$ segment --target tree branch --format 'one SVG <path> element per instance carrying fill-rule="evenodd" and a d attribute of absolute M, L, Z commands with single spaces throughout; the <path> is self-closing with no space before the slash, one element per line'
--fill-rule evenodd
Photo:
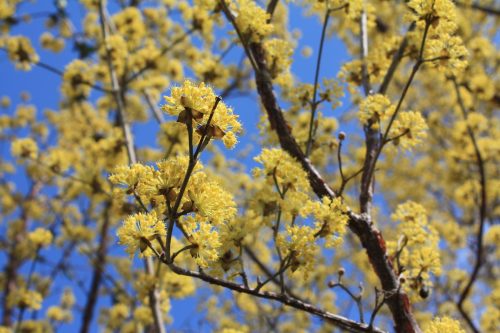
<path fill-rule="evenodd" d="M 485 170 L 484 161 L 472 129 L 467 123 L 467 131 L 472 143 L 476 157 L 476 161 L 478 166 L 480 179 L 480 198 L 479 221 L 479 225 L 476 240 L 477 244 L 474 267 L 471 275 L 464 289 L 460 295 L 457 305 L 460 312 L 473 332 L 478 333 L 479 331 L 475 326 L 472 320 L 463 308 L 463 304 L 467 298 L 477 278 L 483 263 L 484 263 L 483 252 L 483 245 L 484 227 L 486 219 L 487 209 L 486 171 Z M 464 120 L 467 121 L 467 111 L 460 92 L 459 86 L 455 78 L 453 78 L 453 82 L 458 101 Z"/>
<path fill-rule="evenodd" d="M 279 294 L 267 291 L 257 291 L 254 289 L 250 289 L 242 285 L 207 275 L 202 272 L 195 272 L 182 268 L 171 263 L 168 266 L 177 274 L 196 278 L 211 284 L 224 287 L 231 290 L 255 296 L 256 297 L 277 301 L 281 303 L 317 316 L 338 327 L 350 332 L 363 332 L 384 333 L 384 331 L 376 327 L 371 328 L 366 324 L 362 324 L 332 313 L 320 309 L 312 305 L 283 294 Z"/>
<path fill-rule="evenodd" d="M 106 23 L 105 7 L 104 6 L 103 0 L 99 0 L 99 10 L 100 24 L 103 41 L 106 50 L 108 67 L 111 79 L 113 94 L 117 108 L 120 124 L 121 125 L 125 140 L 129 162 L 131 164 L 137 163 L 137 160 L 130 126 L 125 119 L 125 111 L 122 91 L 115 71 L 112 63 L 111 50 L 108 43 L 108 26 Z M 149 293 L 149 304 L 152 312 L 156 329 L 158 333 L 166 333 L 162 318 L 157 289 L 153 288 Z M 152 275 L 154 271 L 152 258 L 147 258 L 145 261 L 145 270 L 147 274 Z"/>

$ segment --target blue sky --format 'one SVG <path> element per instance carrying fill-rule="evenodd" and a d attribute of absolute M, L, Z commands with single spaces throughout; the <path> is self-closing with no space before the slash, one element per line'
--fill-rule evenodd
<path fill-rule="evenodd" d="M 0 96 L 10 96 L 13 106 L 21 102 L 19 93 L 26 91 L 30 93 L 31 97 L 30 103 L 37 106 L 39 118 L 45 109 L 57 110 L 59 101 L 61 78 L 45 69 L 35 66 L 32 71 L 26 72 L 16 70 L 14 65 L 10 63 L 5 53 L 0 52 Z M 298 28 L 302 30 L 302 36 L 299 42 L 292 67 L 292 71 L 297 78 L 303 82 L 313 83 L 315 65 L 321 30 L 321 24 L 318 17 L 304 17 L 298 8 L 291 6 L 290 29 Z M 251 143 L 251 138 L 258 134 L 257 123 L 260 116 L 257 96 L 255 94 L 245 97 L 230 97 L 226 102 L 234 108 L 234 112 L 239 115 L 245 129 L 246 134 L 240 138 L 239 146 L 231 153 L 235 157 L 239 150 Z M 62 70 L 75 56 L 71 49 L 71 45 L 67 45 L 64 51 L 58 54 L 49 53 L 41 49 L 38 42 L 39 36 L 43 30 L 43 19 L 33 19 L 32 23 L 18 25 L 12 29 L 12 35 L 21 34 L 30 37 L 38 52 L 42 61 Z M 349 57 L 343 44 L 336 38 L 329 37 L 326 42 L 324 52 L 320 77 L 335 78 L 340 65 L 348 61 Z M 196 309 L 196 303 L 194 297 L 181 301 L 173 301 L 171 315 L 174 319 L 173 328 L 181 328 L 191 318 Z M 134 127 L 134 135 L 137 146 L 150 145 L 155 145 L 156 136 L 151 134 L 158 130 L 158 125 L 152 121 L 146 124 L 139 124 Z M 39 1 L 34 4 L 27 4 L 22 6 L 21 13 L 31 13 L 49 11 L 54 11 L 52 1 Z M 77 277 L 83 280 L 87 289 L 91 273 L 87 265 L 87 261 L 79 257 L 75 257 L 77 269 Z M 80 31 L 79 23 L 84 12 L 80 4 L 76 1 L 68 1 L 68 12 Z M 61 287 L 69 283 L 67 278 L 59 276 L 54 285 L 55 297 L 49 298 L 44 302 L 44 310 L 52 304 L 56 304 L 60 295 Z M 20 189 L 26 189 L 28 184 L 23 176 L 22 168 L 10 180 Z M 63 327 L 60 331 L 67 331 L 80 326 L 80 314 L 75 312 L 75 321 L 69 326 Z M 311 57 L 305 59 L 299 51 L 306 45 L 311 47 L 314 51 Z M 10 147 L 2 145 L 0 149 L 3 159 L 10 159 L 9 154 Z M 82 306 L 85 300 L 84 291 L 76 287 L 78 302 Z M 228 59 L 239 59 L 242 51 L 238 46 Z M 123 250 L 115 245 L 113 249 L 113 254 L 124 255 Z M 251 155 L 244 161 L 250 170 L 253 162 L 251 158 L 255 154 Z M 327 112 L 337 112 L 325 107 L 326 115 L 335 115 Z M 51 257 L 59 258 L 59 254 L 45 253 Z M 4 265 L 5 257 L 0 257 L 0 265 Z M 40 264 L 41 272 L 48 270 Z M 0 112 L 14 112 L 12 106 L 9 110 Z M 100 305 L 106 305 L 108 301 L 104 300 Z M 343 107 L 347 106 L 349 102 L 345 101 Z M 24 271 L 29 268 L 25 264 Z M 93 328 L 97 329 L 95 321 Z M 97 94 L 93 92 L 94 99 Z M 0 227 L 5 230 L 5 225 Z"/>

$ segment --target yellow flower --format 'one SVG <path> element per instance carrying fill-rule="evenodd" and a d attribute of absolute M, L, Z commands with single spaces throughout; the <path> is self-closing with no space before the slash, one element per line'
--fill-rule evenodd
<path fill-rule="evenodd" d="M 37 157 L 38 153 L 38 148 L 36 143 L 33 139 L 29 138 L 23 138 L 21 139 L 17 139 L 12 143 L 11 150 L 12 155 L 15 157 L 34 159 Z"/>
<path fill-rule="evenodd" d="M 133 313 L 133 316 L 135 320 L 143 325 L 149 325 L 153 323 L 154 321 L 153 316 L 151 312 L 151 308 L 143 305 L 136 308 Z"/>
<path fill-rule="evenodd" d="M 395 106 L 393 106 L 388 98 L 384 95 L 378 94 L 367 96 L 360 104 L 359 111 L 359 118 L 363 124 L 368 124 L 369 120 L 374 120 L 372 121 L 379 122 L 388 119 L 393 113 L 395 109 Z"/>
<path fill-rule="evenodd" d="M 71 100 L 79 100 L 87 98 L 90 94 L 91 90 L 91 86 L 90 86 L 93 82 L 93 74 L 88 64 L 84 61 L 77 59 L 70 63 L 66 68 L 63 77 L 63 83 L 61 88 L 62 94 L 69 98 Z"/>
<path fill-rule="evenodd" d="M 188 196 L 192 202 L 193 207 L 192 208 L 196 214 L 196 215 L 206 219 L 215 225 L 219 225 L 226 221 L 229 221 L 235 218 L 237 212 L 235 203 L 231 194 L 223 189 L 217 182 L 208 178 L 206 174 L 201 172 L 192 176 L 192 177 L 188 191 Z"/>
<path fill-rule="evenodd" d="M 211 224 L 203 222 L 196 222 L 192 216 L 188 216 L 180 221 L 181 223 L 190 236 L 189 241 L 195 247 L 190 250 L 191 255 L 195 258 L 196 263 L 203 268 L 207 268 L 211 264 L 216 263 L 220 256 L 219 251 L 222 245 L 219 238 L 219 234 Z"/>
<path fill-rule="evenodd" d="M 281 39 L 273 38 L 275 39 L 266 40 L 263 44 L 265 52 L 266 61 L 271 75 L 273 79 L 277 77 L 280 74 L 289 70 L 292 62 L 293 48 L 288 41 Z"/>
<path fill-rule="evenodd" d="M 414 19 L 424 19 L 430 17 L 437 19 L 443 19 L 452 20 L 452 21 L 456 19 L 455 6 L 451 0 L 410 0 L 407 4 L 409 8 L 413 11 L 414 15 L 411 17 Z"/>
<path fill-rule="evenodd" d="M 44 228 L 38 228 L 28 234 L 28 238 L 32 243 L 34 245 L 37 247 L 42 247 L 50 245 L 52 241 L 53 236 L 51 232 L 48 230 Z"/>
<path fill-rule="evenodd" d="M 137 47 L 139 44 L 141 39 L 145 34 L 146 30 L 145 26 L 143 22 L 141 13 L 139 9 L 135 7 L 127 7 L 117 14 L 113 16 L 113 21 L 116 26 L 119 35 L 123 36 L 128 43 L 130 49 Z"/>
<path fill-rule="evenodd" d="M 284 257 L 289 256 L 291 265 L 292 273 L 300 268 L 304 275 L 304 278 L 307 279 L 311 270 L 313 269 L 315 261 L 315 255 L 319 249 L 315 242 L 315 233 L 314 229 L 308 226 L 292 226 L 286 225 L 286 236 L 282 233 L 278 234 L 277 240 L 277 244 L 281 249 Z"/>
<path fill-rule="evenodd" d="M 196 286 L 193 278 L 177 274 L 169 270 L 161 275 L 162 280 L 162 284 L 170 297 L 180 299 L 190 296 L 194 294 L 196 290 Z"/>
<path fill-rule="evenodd" d="M 65 44 L 64 39 L 55 37 L 49 32 L 44 32 L 40 37 L 40 43 L 43 49 L 44 48 L 50 50 L 54 52 L 59 52 L 63 49 Z"/>
<path fill-rule="evenodd" d="M 212 89 L 204 84 L 203 82 L 197 85 L 186 79 L 181 87 L 174 87 L 171 91 L 171 96 L 166 96 L 164 100 L 168 103 L 163 106 L 163 110 L 172 115 L 178 116 L 178 122 L 184 122 L 188 121 L 188 117 L 191 118 L 193 126 L 199 132 L 206 131 L 212 138 L 222 139 L 231 131 L 232 140 L 223 140 L 227 148 L 233 148 L 235 143 L 235 135 L 241 131 L 241 125 L 238 121 L 238 116 L 233 114 L 233 110 L 227 106 L 223 102 L 219 102 L 211 120 L 209 128 L 205 128 L 213 108 L 216 102 L 216 96 Z"/>
<path fill-rule="evenodd" d="M 29 39 L 25 37 L 19 36 L 12 36 L 7 38 L 6 46 L 9 58 L 12 61 L 16 63 L 16 68 L 26 71 L 31 69 L 32 65 L 39 61 L 39 57 L 36 53 L 34 48 L 33 48 Z"/>
<path fill-rule="evenodd" d="M 122 35 L 110 35 L 106 40 L 101 46 L 99 50 L 99 54 L 102 60 L 105 67 L 104 73 L 109 73 L 107 62 L 108 53 L 107 48 L 111 49 L 109 53 L 110 53 L 112 65 L 117 75 L 123 75 L 126 65 L 126 59 L 128 55 L 128 51 L 126 42 Z"/>
<path fill-rule="evenodd" d="M 304 192 L 309 192 L 310 187 L 307 174 L 303 169 L 299 162 L 298 162 L 286 152 L 280 149 L 263 149 L 261 154 L 253 159 L 263 165 L 263 169 L 255 168 L 253 172 L 254 177 L 259 177 L 260 175 L 264 175 L 269 183 L 274 183 L 274 177 L 276 178 L 277 182 L 280 187 L 280 192 L 284 189 L 300 190 Z"/>
<path fill-rule="evenodd" d="M 237 15 L 235 21 L 244 37 L 248 38 L 253 42 L 258 42 L 272 33 L 274 29 L 273 25 L 267 22 L 270 18 L 270 15 L 264 9 L 260 7 L 252 0 L 238 0 L 237 11 L 236 9 Z"/>
<path fill-rule="evenodd" d="M 61 322 L 69 322 L 72 320 L 72 316 L 70 312 L 58 306 L 52 306 L 47 309 L 46 316 L 51 320 Z"/>
<path fill-rule="evenodd" d="M 323 197 L 321 202 L 313 201 L 309 201 L 304 205 L 300 211 L 301 216 L 305 218 L 310 215 L 314 216 L 315 225 L 314 231 L 318 236 L 326 238 L 326 247 L 334 247 L 342 243 L 342 236 L 345 235 L 348 218 L 344 213 L 346 209 L 340 198 L 331 199 L 325 196 Z"/>
<path fill-rule="evenodd" d="M 439 237 L 436 230 L 428 221 L 426 211 L 424 207 L 412 201 L 409 201 L 397 206 L 396 211 L 392 214 L 391 219 L 399 222 L 396 228 L 397 235 L 402 237 L 397 241 L 388 241 L 387 243 L 390 253 L 394 254 L 400 250 L 400 263 L 407 269 L 407 273 L 410 280 L 407 284 L 410 288 L 420 292 L 431 284 L 429 278 L 429 273 L 433 273 L 437 275 L 441 274 L 441 262 L 439 244 Z"/>
<path fill-rule="evenodd" d="M 151 167 L 147 166 L 138 163 L 130 166 L 126 165 L 121 165 L 116 167 L 113 173 L 108 179 L 114 184 L 126 185 L 126 192 L 130 194 L 137 190 L 140 180 L 144 180 L 149 178 L 153 175 L 153 171 Z"/>
<path fill-rule="evenodd" d="M 442 318 L 437 317 L 432 320 L 423 330 L 424 333 L 465 333 L 465 330 L 462 329 L 459 322 L 455 320 L 448 317 L 440 317 Z"/>
<path fill-rule="evenodd" d="M 0 99 L 0 107 L 5 108 L 5 109 L 9 108 L 11 104 L 11 100 L 9 96 L 2 96 Z"/>
<path fill-rule="evenodd" d="M 161 237 L 166 235 L 166 231 L 163 222 L 158 219 L 156 214 L 154 211 L 148 214 L 139 213 L 128 217 L 117 231 L 117 235 L 119 239 L 119 244 L 126 246 L 126 253 L 127 251 L 132 258 L 137 251 L 140 251 L 139 257 L 153 256 L 154 252 L 150 248 L 156 242 L 155 240 L 157 236 Z"/>
<path fill-rule="evenodd" d="M 29 290 L 23 288 L 19 289 L 16 289 L 13 293 L 9 294 L 8 300 L 7 300 L 10 307 L 16 306 L 33 309 L 34 310 L 38 310 L 41 308 L 41 304 L 43 300 L 42 295 L 38 292 L 33 290 Z"/>
<path fill-rule="evenodd" d="M 407 150 L 421 143 L 427 136 L 427 132 L 428 127 L 420 112 L 409 111 L 407 112 L 401 112 L 399 113 L 390 130 L 390 137 L 395 137 L 400 136 L 397 140 L 393 141 L 396 145 L 402 146 L 401 147 Z"/>
<path fill-rule="evenodd" d="M 189 163 L 189 158 L 186 156 L 176 156 L 176 157 L 161 161 L 156 163 L 158 170 L 152 169 L 154 168 L 143 166 L 137 168 L 148 170 L 138 174 L 137 182 L 141 179 L 142 181 L 136 191 L 141 194 L 149 197 L 157 195 L 165 195 L 170 202 L 175 202 L 176 196 L 182 183 L 185 174 Z M 201 163 L 198 162 L 193 172 L 199 171 L 202 167 Z"/>

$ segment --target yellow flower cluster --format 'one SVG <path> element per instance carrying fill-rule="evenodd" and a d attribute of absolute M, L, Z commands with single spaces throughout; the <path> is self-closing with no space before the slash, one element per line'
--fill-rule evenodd
<path fill-rule="evenodd" d="M 127 7 L 117 14 L 112 17 L 113 21 L 117 29 L 119 35 L 124 36 L 127 42 L 130 50 L 138 46 L 139 46 L 141 40 L 144 36 L 146 31 L 145 25 L 144 25 L 141 13 L 139 9 L 135 7 Z"/>
<path fill-rule="evenodd" d="M 315 257 L 319 249 L 315 240 L 315 230 L 307 225 L 299 226 L 295 225 L 293 226 L 286 225 L 286 236 L 284 233 L 280 233 L 277 238 L 277 244 L 282 251 L 284 256 L 290 258 L 291 268 L 292 272 L 293 272 L 299 269 L 303 272 L 305 280 L 307 279 L 314 266 L 315 262 L 316 262 Z"/>
<path fill-rule="evenodd" d="M 81 100 L 86 98 L 90 95 L 91 89 L 91 85 L 93 82 L 93 73 L 87 62 L 77 59 L 70 63 L 66 68 L 63 77 L 63 81 L 61 89 L 63 95 L 67 97 L 70 100 Z"/>
<path fill-rule="evenodd" d="M 56 53 L 61 52 L 65 45 L 64 39 L 55 37 L 49 32 L 44 32 L 40 37 L 40 43 L 42 47 L 42 48 L 47 49 L 51 51 Z"/>
<path fill-rule="evenodd" d="M 367 124 L 370 120 L 375 122 L 375 126 L 380 122 L 389 118 L 393 113 L 396 107 L 392 104 L 387 96 L 380 94 L 374 94 L 367 97 L 360 103 L 359 110 L 359 118 L 363 124 Z"/>
<path fill-rule="evenodd" d="M 159 220 L 155 212 L 154 211 L 148 214 L 139 213 L 128 217 L 117 231 L 117 235 L 119 239 L 119 244 L 126 246 L 126 253 L 127 251 L 132 258 L 137 251 L 140 251 L 140 257 L 146 257 L 153 256 L 155 252 L 149 247 L 153 247 L 156 242 L 153 242 L 156 237 L 166 236 L 166 231 L 163 222 Z"/>
<path fill-rule="evenodd" d="M 44 228 L 38 228 L 28 234 L 28 238 L 31 243 L 36 247 L 44 247 L 50 245 L 52 241 L 53 237 L 52 233 L 48 230 Z"/>
<path fill-rule="evenodd" d="M 10 307 L 18 306 L 20 307 L 29 308 L 35 310 L 39 310 L 41 307 L 43 299 L 41 294 L 38 292 L 33 290 L 29 290 L 24 288 L 20 288 L 9 294 L 7 301 Z"/>
<path fill-rule="evenodd" d="M 196 263 L 203 268 L 207 268 L 211 264 L 215 263 L 220 257 L 219 249 L 221 248 L 222 244 L 219 238 L 219 232 L 211 224 L 203 222 L 197 222 L 196 219 L 191 216 L 187 216 L 180 221 L 185 230 L 189 233 L 190 237 L 189 241 L 194 247 L 190 250 L 191 256 L 195 258 Z"/>
<path fill-rule="evenodd" d="M 462 329 L 459 322 L 455 320 L 448 317 L 440 317 L 442 318 L 437 317 L 432 320 L 423 330 L 424 333 L 465 333 L 465 330 Z"/>
<path fill-rule="evenodd" d="M 397 235 L 401 237 L 398 242 L 393 241 L 389 241 L 387 245 L 391 253 L 395 253 L 400 252 L 399 261 L 406 269 L 410 282 L 409 287 L 420 292 L 423 287 L 427 289 L 430 284 L 429 279 L 429 273 L 433 273 L 437 275 L 441 274 L 441 263 L 439 245 L 439 237 L 435 229 L 428 221 L 426 211 L 424 207 L 412 201 L 398 205 L 391 217 L 393 221 L 400 221 L 396 228 Z"/>
<path fill-rule="evenodd" d="M 272 78 L 275 79 L 280 75 L 284 73 L 288 73 L 292 63 L 293 47 L 287 40 L 275 38 L 264 41 L 263 46 L 264 46 L 265 54 L 266 61 Z"/>
<path fill-rule="evenodd" d="M 101 46 L 99 50 L 99 54 L 102 60 L 103 67 L 102 72 L 107 75 L 109 72 L 107 62 L 108 53 L 107 52 L 107 46 L 110 50 L 111 62 L 117 75 L 123 75 L 126 65 L 126 59 L 128 54 L 127 43 L 121 35 L 110 35 L 106 40 Z"/>
<path fill-rule="evenodd" d="M 217 87 L 221 88 L 225 87 L 230 79 L 230 69 L 226 66 L 216 58 L 208 54 L 203 56 L 200 60 L 193 65 L 193 70 L 197 76 L 202 81 L 210 83 Z"/>
<path fill-rule="evenodd" d="M 463 44 L 462 38 L 449 34 L 435 33 L 440 38 L 430 38 L 427 43 L 424 53 L 424 59 L 437 59 L 431 63 L 439 70 L 456 75 L 464 71 L 468 64 L 466 59 L 468 55 L 468 52 L 466 48 Z"/>
<path fill-rule="evenodd" d="M 253 42 L 258 42 L 272 33 L 274 29 L 272 24 L 268 23 L 270 16 L 266 11 L 266 10 L 258 6 L 254 0 L 237 0 L 237 10 L 236 8 L 237 15 L 235 19 L 236 24 L 244 36 L 244 37 L 248 38 Z"/>
<path fill-rule="evenodd" d="M 456 19 L 455 7 L 451 0 L 410 0 L 407 4 L 410 9 L 412 10 L 412 14 L 409 15 L 409 18 L 413 20 L 421 20 L 426 18 L 431 17 L 438 19 L 442 18 L 446 18 L 451 21 Z"/>
<path fill-rule="evenodd" d="M 68 323 L 72 321 L 73 317 L 71 311 L 63 308 L 59 306 L 52 306 L 47 309 L 46 314 L 47 318 L 48 318 L 53 321 L 59 322 L 63 322 Z"/>
<path fill-rule="evenodd" d="M 135 164 L 131 166 L 121 166 L 116 168 L 114 174 L 110 176 L 110 181 L 115 184 L 125 185 L 126 194 L 134 194 L 142 199 L 146 203 L 150 203 L 153 209 L 150 214 L 136 214 L 126 219 L 123 226 L 118 230 L 118 236 L 121 244 L 127 246 L 127 251 L 132 255 L 139 249 L 144 257 L 154 254 L 148 247 L 157 245 L 155 238 L 166 234 L 162 216 L 167 216 L 171 208 L 177 201 L 190 159 L 186 156 L 178 156 L 157 163 L 157 168 L 140 164 Z M 219 250 L 222 245 L 219 239 L 219 232 L 221 227 L 235 218 L 237 211 L 231 194 L 221 188 L 217 182 L 209 178 L 202 170 L 202 165 L 198 162 L 189 179 L 183 196 L 180 200 L 178 215 L 182 216 L 179 221 L 184 231 L 188 236 L 187 240 L 192 247 L 191 254 L 198 265 L 205 268 L 217 261 L 220 256 Z"/>
<path fill-rule="evenodd" d="M 218 139 L 222 139 L 224 145 L 228 148 L 233 148 L 237 141 L 236 135 L 242 130 L 241 125 L 238 121 L 238 116 L 234 114 L 232 109 L 222 102 L 219 102 L 214 112 L 208 128 L 206 126 L 216 102 L 216 96 L 211 87 L 206 86 L 203 82 L 197 85 L 187 79 L 181 87 L 175 87 L 171 89 L 171 96 L 165 96 L 166 103 L 163 108 L 168 114 L 178 116 L 178 122 L 186 122 L 190 117 L 193 127 L 200 133 L 206 132 L 208 136 Z"/>
<path fill-rule="evenodd" d="M 334 247 L 339 245 L 342 243 L 348 221 L 348 217 L 345 213 L 346 207 L 340 198 L 331 199 L 325 196 L 323 197 L 321 202 L 315 201 L 308 201 L 300 211 L 301 216 L 304 218 L 311 215 L 314 217 L 315 224 L 314 233 L 320 237 L 326 239 L 326 247 Z"/>
<path fill-rule="evenodd" d="M 422 37 L 420 35 L 426 24 L 429 25 L 428 34 L 424 50 L 424 59 L 431 60 L 431 64 L 436 67 L 441 71 L 455 75 L 462 72 L 466 68 L 467 64 L 466 58 L 468 54 L 461 38 L 454 35 L 457 28 L 456 22 L 457 18 L 455 6 L 451 0 L 410 0 L 408 5 L 412 13 L 407 15 L 407 19 L 417 22 L 418 29 L 413 36 L 416 38 L 415 42 L 418 46 Z"/>
<path fill-rule="evenodd" d="M 8 54 L 10 60 L 16 64 L 16 68 L 27 71 L 31 69 L 32 65 L 39 61 L 39 57 L 35 51 L 29 39 L 25 37 L 19 36 L 10 36 L 4 41 Z"/>
<path fill-rule="evenodd" d="M 268 183 L 274 184 L 274 178 L 275 178 L 279 186 L 284 189 L 290 188 L 304 192 L 308 192 L 310 190 L 310 186 L 307 175 L 298 161 L 281 149 L 272 148 L 274 149 L 263 149 L 260 155 L 259 155 L 253 159 L 263 165 L 263 169 L 255 168 L 251 171 L 256 179 L 262 175 L 265 176 Z"/>
<path fill-rule="evenodd" d="M 23 138 L 14 140 L 12 144 L 11 149 L 12 156 L 22 158 L 35 159 L 38 154 L 38 147 L 35 141 L 31 138 Z"/>
<path fill-rule="evenodd" d="M 9 18 L 13 16 L 16 10 L 16 5 L 22 0 L 12 0 L 8 1 L 4 1 L 0 2 L 0 19 L 3 20 Z"/>
<path fill-rule="evenodd" d="M 428 127 L 420 112 L 408 111 L 399 113 L 390 130 L 390 137 L 399 137 L 392 142 L 406 150 L 410 149 L 421 143 L 427 136 L 427 131 Z"/>

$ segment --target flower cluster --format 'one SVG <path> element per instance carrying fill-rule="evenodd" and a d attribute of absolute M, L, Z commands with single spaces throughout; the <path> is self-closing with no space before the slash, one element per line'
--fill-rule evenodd
<path fill-rule="evenodd" d="M 70 100 L 79 100 L 87 98 L 90 94 L 91 90 L 91 85 L 93 82 L 93 74 L 91 69 L 89 65 L 85 61 L 79 60 L 75 60 L 66 67 L 63 77 L 63 83 L 61 89 L 62 93 Z"/>
<path fill-rule="evenodd" d="M 8 53 L 9 59 L 16 64 L 16 68 L 27 71 L 31 69 L 32 65 L 37 63 L 39 61 L 39 57 L 35 51 L 29 39 L 25 37 L 19 36 L 11 36 L 7 37 L 6 41 L 0 41 L 0 47 L 4 42 Z"/>
<path fill-rule="evenodd" d="M 398 205 L 391 217 L 393 221 L 399 221 L 396 230 L 400 238 L 398 242 L 392 241 L 388 242 L 389 252 L 399 257 L 398 260 L 406 269 L 407 275 L 410 280 L 409 287 L 413 290 L 417 290 L 423 298 L 430 285 L 429 274 L 433 273 L 437 275 L 441 274 L 441 263 L 439 245 L 439 237 L 436 230 L 428 221 L 426 211 L 424 207 L 411 201 L 405 203 Z"/>
<path fill-rule="evenodd" d="M 49 32 L 44 32 L 40 37 L 40 43 L 42 47 L 42 48 L 47 49 L 51 51 L 56 53 L 62 51 L 65 45 L 64 39 L 56 37 L 55 37 Z"/>
<path fill-rule="evenodd" d="M 214 180 L 209 178 L 203 170 L 201 163 L 197 163 L 187 183 L 183 182 L 190 162 L 188 156 L 178 156 L 156 163 L 157 168 L 140 164 L 134 164 L 130 166 L 119 166 L 109 178 L 112 183 L 124 186 L 123 190 L 126 194 L 133 195 L 144 203 L 150 204 L 152 209 L 149 214 L 135 214 L 126 219 L 123 226 L 119 229 L 118 234 L 121 244 L 127 246 L 127 251 L 132 255 L 139 249 L 143 256 L 148 256 L 153 254 L 149 247 L 157 245 L 156 238 L 166 236 L 163 220 L 168 218 L 172 208 L 178 203 L 178 214 L 183 231 L 189 236 L 187 240 L 192 246 L 191 254 L 200 266 L 205 267 L 216 261 L 220 255 L 218 251 L 221 246 L 219 235 L 221 228 L 235 218 L 237 211 L 232 195 L 226 191 Z M 178 198 L 183 188 L 183 196 Z"/>
<path fill-rule="evenodd" d="M 371 121 L 373 121 L 375 126 L 380 122 L 389 118 L 393 113 L 396 107 L 392 104 L 387 96 L 380 94 L 374 94 L 367 97 L 360 103 L 359 110 L 359 118 L 363 124 L 367 124 Z"/>
<path fill-rule="evenodd" d="M 146 30 L 143 22 L 141 13 L 139 9 L 135 7 L 126 7 L 124 10 L 113 16 L 113 21 L 118 31 L 119 35 L 124 36 L 130 48 L 132 49 L 138 46 L 142 38 L 145 34 Z"/>
<path fill-rule="evenodd" d="M 286 226 L 286 232 L 278 234 L 277 244 L 282 250 L 284 256 L 289 258 L 292 272 L 300 269 L 304 274 L 306 280 L 309 274 L 309 273 L 313 268 L 316 261 L 315 257 L 319 249 L 318 245 L 316 244 L 315 233 L 314 229 L 306 225 L 300 226 L 294 225 L 296 226 Z"/>
<path fill-rule="evenodd" d="M 339 198 L 332 199 L 325 196 L 322 198 L 321 202 L 315 201 L 308 201 L 303 207 L 299 213 L 304 217 L 312 215 L 314 217 L 315 225 L 314 231 L 317 236 L 326 239 L 326 247 L 334 247 L 341 244 L 345 233 L 348 220 L 348 217 L 345 213 L 346 207 Z"/>
<path fill-rule="evenodd" d="M 310 187 L 307 174 L 298 162 L 286 152 L 280 149 L 263 149 L 260 155 L 254 158 L 255 160 L 263 165 L 263 169 L 255 168 L 252 171 L 254 177 L 256 178 L 264 175 L 269 183 L 274 184 L 275 180 L 282 189 L 291 188 L 305 192 L 309 191 Z"/>
<path fill-rule="evenodd" d="M 219 102 L 215 110 L 214 109 L 217 97 L 211 88 L 202 83 L 196 84 L 186 79 L 182 86 L 172 88 L 171 95 L 165 97 L 166 104 L 162 107 L 168 114 L 178 116 L 178 121 L 185 123 L 191 120 L 191 126 L 196 129 L 199 134 L 204 132 L 209 136 L 217 139 L 221 139 L 227 148 L 233 148 L 237 141 L 236 135 L 243 129 L 238 121 L 238 116 L 234 114 L 232 109 L 222 102 Z M 210 124 L 206 127 L 210 118 Z"/>
<path fill-rule="evenodd" d="M 248 38 L 253 42 L 258 42 L 272 33 L 274 28 L 272 24 L 268 23 L 270 16 L 264 9 L 260 7 L 252 0 L 237 0 L 237 15 L 235 19 L 237 25 L 244 36 Z"/>
<path fill-rule="evenodd" d="M 420 112 L 408 111 L 399 113 L 390 130 L 390 137 L 398 139 L 392 141 L 393 143 L 406 150 L 410 149 L 423 141 L 427 136 L 427 131 L 428 127 Z"/>
<path fill-rule="evenodd" d="M 431 64 L 439 70 L 454 75 L 463 72 L 467 65 L 466 58 L 468 54 L 461 38 L 455 35 L 457 28 L 456 22 L 457 18 L 455 6 L 451 0 L 412 0 L 407 3 L 412 13 L 407 15 L 407 19 L 417 22 L 418 29 L 412 36 L 416 39 L 412 42 L 419 46 L 423 31 L 428 25 L 428 31 L 423 55 L 425 60 L 430 61 Z"/>
<path fill-rule="evenodd" d="M 263 46 L 264 46 L 265 54 L 266 61 L 272 78 L 275 79 L 280 75 L 284 75 L 289 72 L 290 67 L 292 63 L 293 48 L 289 41 L 281 39 L 275 38 L 264 41 Z"/>
<path fill-rule="evenodd" d="M 459 322 L 455 320 L 448 317 L 440 317 L 442 318 L 437 317 L 432 320 L 423 330 L 424 333 L 465 333 L 465 330 L 462 329 Z"/>
<path fill-rule="evenodd" d="M 111 61 L 112 65 L 117 75 L 123 75 L 124 71 L 126 67 L 126 60 L 128 53 L 127 44 L 124 38 L 120 35 L 110 35 L 106 40 L 101 46 L 99 50 L 99 54 L 103 62 L 102 72 L 103 76 L 108 76 L 109 71 L 106 60 L 108 56 L 108 48 Z"/>
<path fill-rule="evenodd" d="M 11 148 L 11 152 L 14 157 L 33 159 L 37 158 L 38 152 L 38 147 L 36 143 L 33 139 L 29 138 L 24 138 L 22 139 L 16 139 L 12 144 Z"/>
<path fill-rule="evenodd" d="M 132 258 L 136 252 L 140 250 L 140 256 L 143 257 L 153 256 L 155 254 L 151 248 L 157 243 L 153 241 L 158 237 L 164 236 L 166 232 L 163 222 L 159 220 L 155 212 L 154 211 L 148 214 L 139 213 L 128 217 L 124 222 L 122 226 L 118 229 L 117 234 L 120 244 L 125 245 L 127 251 Z"/>

